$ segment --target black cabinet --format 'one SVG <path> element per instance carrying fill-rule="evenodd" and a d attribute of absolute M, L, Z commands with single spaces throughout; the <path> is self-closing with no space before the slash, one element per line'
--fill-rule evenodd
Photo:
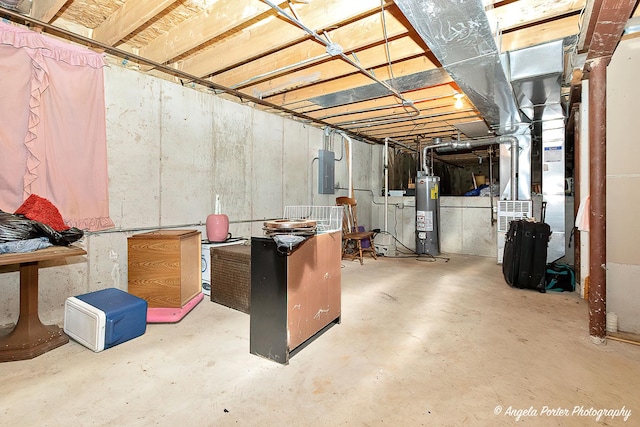
<path fill-rule="evenodd" d="M 253 237 L 251 247 L 251 304 L 250 327 L 250 352 L 283 364 L 288 363 L 289 358 L 331 327 L 340 322 L 341 308 L 341 235 L 339 231 L 331 233 L 319 234 L 309 238 L 287 256 L 279 252 L 273 239 L 266 237 Z"/>

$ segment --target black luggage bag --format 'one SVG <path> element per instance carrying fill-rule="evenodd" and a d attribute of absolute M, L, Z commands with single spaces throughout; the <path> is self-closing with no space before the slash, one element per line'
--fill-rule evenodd
<path fill-rule="evenodd" d="M 507 283 L 512 287 L 538 290 L 545 293 L 546 283 L 545 277 L 546 269 L 546 261 L 548 244 L 551 233 L 550 226 L 542 222 L 535 222 L 524 220 L 513 220 L 510 224 L 509 231 L 507 232 L 503 256 L 503 274 Z"/>

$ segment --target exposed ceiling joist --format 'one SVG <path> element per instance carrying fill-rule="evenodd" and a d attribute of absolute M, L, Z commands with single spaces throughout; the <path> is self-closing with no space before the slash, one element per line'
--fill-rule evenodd
<path fill-rule="evenodd" d="M 128 66 L 176 81 L 194 81 L 196 88 L 206 87 L 244 102 L 251 101 L 261 108 L 321 126 L 340 128 L 374 143 L 390 138 L 410 145 L 435 136 L 471 138 L 476 134 L 464 123 L 491 122 L 474 95 L 484 83 L 493 79 L 495 70 L 477 66 L 473 71 L 481 80 L 468 86 L 457 84 L 455 67 L 445 66 L 398 6 L 402 0 L 307 0 L 303 1 L 265 0 L 39 0 L 33 2 L 30 12 L 18 9 L 4 15 L 18 24 L 29 24 L 81 44 L 102 48 L 111 55 L 126 57 Z M 497 47 L 496 55 L 544 44 L 556 40 L 570 40 L 573 46 L 565 46 L 565 53 L 579 50 L 578 41 L 583 40 L 591 56 L 612 55 L 622 30 L 636 3 L 632 0 L 482 0 L 457 0 L 458 9 L 463 10 L 470 6 L 491 25 L 490 35 Z M 462 13 L 452 21 L 442 13 L 428 17 L 434 25 L 459 30 L 474 20 Z M 428 9 L 442 6 L 442 0 L 412 0 Z M 464 91 L 463 107 L 456 110 L 453 95 Z M 580 82 L 574 68 L 564 74 Z M 566 67 L 576 67 L 575 61 L 565 60 Z M 287 18 L 272 5 L 286 12 Z"/>
<path fill-rule="evenodd" d="M 121 8 L 107 18 L 106 20 L 93 30 L 92 38 L 96 40 L 110 45 L 114 45 L 153 18 L 169 6 L 173 4 L 176 0 L 157 0 L 155 1 L 149 1 L 125 2 Z"/>
<path fill-rule="evenodd" d="M 158 37 L 146 45 L 141 47 L 138 52 L 141 56 L 148 58 L 160 63 L 164 63 L 217 37 L 271 10 L 262 2 L 251 2 L 239 8 L 236 0 L 219 0 L 211 6 Z"/>
<path fill-rule="evenodd" d="M 228 71 L 215 75 L 212 80 L 224 85 L 233 86 L 241 82 L 249 80 L 253 77 L 263 75 L 265 70 L 277 71 L 282 70 L 279 75 L 286 74 L 292 82 L 302 77 L 293 74 L 302 67 L 306 70 L 303 74 L 315 74 L 309 67 L 321 62 L 325 62 L 334 58 L 327 53 L 326 47 L 312 40 L 308 40 L 264 56 L 256 60 Z M 341 46 L 346 53 L 355 53 L 355 58 L 368 68 L 372 67 L 371 62 L 376 61 L 375 65 L 380 65 L 379 61 L 386 63 L 386 53 L 379 49 L 385 49 L 385 45 L 380 45 L 380 30 L 382 23 L 380 14 L 375 14 L 354 23 L 326 32 L 326 38 Z M 423 49 L 409 38 L 404 38 L 402 42 L 392 39 L 393 47 L 389 46 L 390 51 L 393 50 L 394 54 L 400 53 L 402 58 L 423 53 Z M 406 28 L 393 17 L 386 21 L 388 38 L 395 38 L 407 34 Z M 371 59 L 361 49 L 377 44 L 376 52 L 368 55 L 376 59 Z M 331 66 L 332 73 L 317 73 L 328 75 L 321 80 L 325 80 L 341 75 Z M 349 66 L 346 74 L 354 72 L 353 67 Z M 405 53 L 406 48 L 411 49 L 410 55 Z M 281 84 L 271 84 L 271 86 L 277 87 Z M 272 72 L 271 78 L 278 77 Z M 311 83 L 319 80 L 313 81 L 305 80 Z M 316 58 L 313 62 L 308 60 Z M 335 62 L 340 62 L 337 57 Z"/>

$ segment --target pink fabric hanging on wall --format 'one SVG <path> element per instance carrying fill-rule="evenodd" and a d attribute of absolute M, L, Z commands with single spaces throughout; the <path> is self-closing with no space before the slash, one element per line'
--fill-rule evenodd
<path fill-rule="evenodd" d="M 31 70 L 31 62 L 26 52 L 22 50 L 0 44 L 0 151 L 0 210 L 12 213 L 23 202 L 23 186 L 27 156 L 27 149 L 25 145 L 25 136 L 28 132 Z"/>
<path fill-rule="evenodd" d="M 101 54 L 5 23 L 0 23 L 0 91 L 3 95 L 0 107 L 4 129 L 0 131 L 0 148 L 4 154 L 0 158 L 0 209 L 12 213 L 31 193 L 49 199 L 59 210 L 67 225 L 90 231 L 96 231 L 114 227 L 109 215 L 103 66 L 105 62 Z"/>

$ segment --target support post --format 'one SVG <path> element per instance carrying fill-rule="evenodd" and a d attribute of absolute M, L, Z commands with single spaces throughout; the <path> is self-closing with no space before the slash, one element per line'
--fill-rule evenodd
<path fill-rule="evenodd" d="M 590 257 L 589 273 L 590 281 L 588 298 L 589 304 L 589 330 L 592 342 L 599 344 L 606 344 L 606 68 L 609 62 L 610 58 L 598 58 L 590 62 L 589 85 L 589 141 L 591 164 L 589 184 L 590 190 Z"/>

